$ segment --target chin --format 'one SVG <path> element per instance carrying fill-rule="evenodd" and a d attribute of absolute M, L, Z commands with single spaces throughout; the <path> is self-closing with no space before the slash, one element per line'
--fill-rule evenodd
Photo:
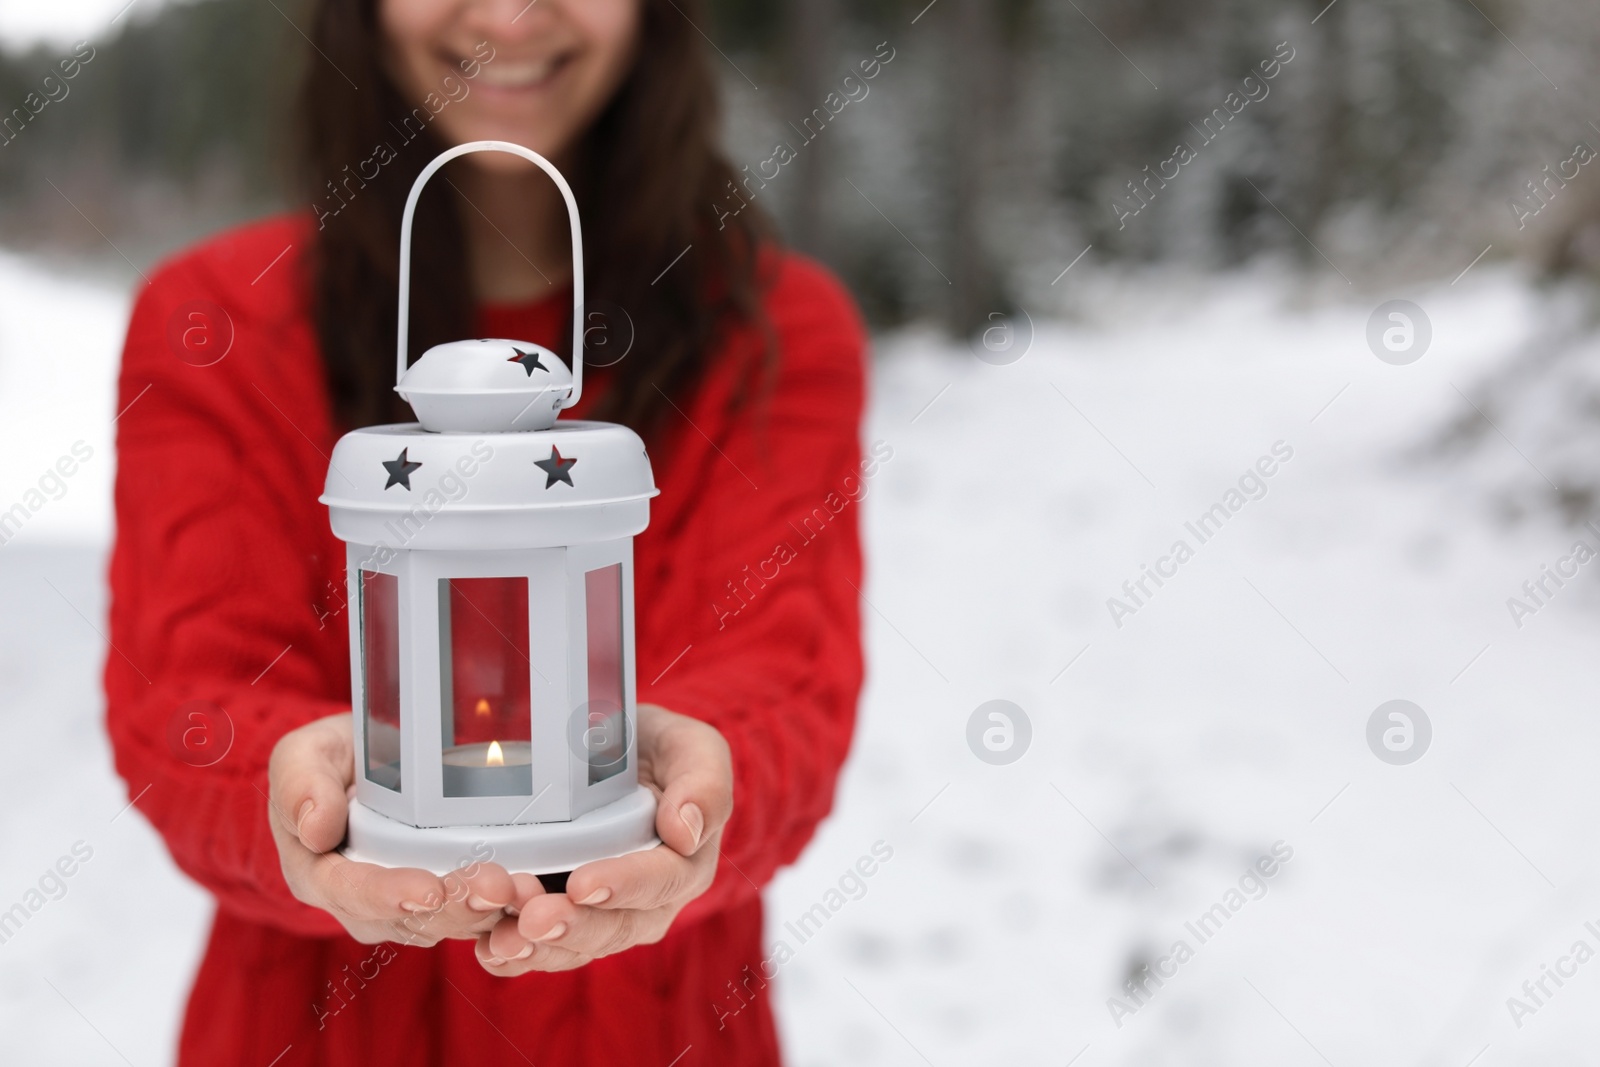
<path fill-rule="evenodd" d="M 524 123 L 486 121 L 457 124 L 439 131 L 448 144 L 453 145 L 482 140 L 500 140 L 523 146 L 553 160 L 562 155 L 570 144 L 571 137 L 543 126 Z M 528 171 L 530 165 L 524 160 L 502 153 L 478 153 L 464 161 L 475 168 L 494 173 L 515 173 Z"/>

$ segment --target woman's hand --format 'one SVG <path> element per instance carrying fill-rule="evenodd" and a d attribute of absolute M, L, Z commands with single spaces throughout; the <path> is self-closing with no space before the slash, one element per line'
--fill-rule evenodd
<path fill-rule="evenodd" d="M 351 714 L 346 713 L 321 719 L 285 734 L 274 747 L 269 766 L 270 795 L 269 818 L 285 878 L 295 898 L 334 915 L 354 939 L 368 944 L 389 941 L 428 946 L 446 938 L 474 939 L 492 929 L 514 898 L 513 878 L 498 864 L 478 863 L 443 877 L 415 868 L 389 868 L 351 861 L 333 850 L 343 841 L 355 771 Z"/>
<path fill-rule="evenodd" d="M 684 906 L 707 890 L 715 877 L 721 835 L 732 811 L 732 767 L 728 744 L 714 727 L 654 705 L 640 705 L 638 735 L 639 777 L 658 797 L 656 827 L 662 846 L 581 866 L 570 875 L 564 894 L 547 894 L 533 875 L 515 875 L 514 917 L 501 920 L 477 942 L 477 957 L 488 972 L 506 977 L 532 971 L 568 970 L 641 943 L 660 941 Z"/>

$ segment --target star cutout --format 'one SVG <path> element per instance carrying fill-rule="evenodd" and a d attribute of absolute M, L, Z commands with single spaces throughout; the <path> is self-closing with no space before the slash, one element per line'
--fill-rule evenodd
<path fill-rule="evenodd" d="M 525 352 L 513 346 L 513 351 L 517 353 L 514 357 L 509 358 L 508 362 L 519 363 L 526 371 L 528 376 L 531 377 L 535 369 L 542 370 L 548 372 L 550 368 L 541 363 L 538 352 Z"/>
<path fill-rule="evenodd" d="M 574 486 L 570 473 L 570 468 L 577 462 L 577 458 L 563 458 L 556 447 L 552 446 L 551 457 L 545 460 L 535 461 L 535 465 L 546 472 L 547 478 L 545 488 L 549 489 L 558 481 L 564 482 L 570 486 Z"/>
<path fill-rule="evenodd" d="M 398 484 L 410 491 L 410 475 L 422 465 L 420 462 L 408 460 L 408 449 L 403 449 L 394 461 L 381 461 L 389 476 L 384 488 L 386 490 Z"/>

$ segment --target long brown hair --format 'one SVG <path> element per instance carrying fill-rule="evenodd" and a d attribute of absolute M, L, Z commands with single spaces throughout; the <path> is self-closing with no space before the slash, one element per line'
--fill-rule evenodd
<path fill-rule="evenodd" d="M 736 319 L 761 324 L 759 254 L 775 231 L 755 204 L 729 217 L 723 208 L 737 175 L 717 146 L 719 106 L 716 78 L 694 25 L 702 17 L 700 0 L 642 0 L 642 20 L 632 71 L 578 146 L 571 181 L 583 216 L 587 300 L 619 307 L 634 329 L 634 342 L 592 414 L 652 435 L 662 416 L 699 378 L 720 332 Z M 317 0 L 309 37 L 318 54 L 308 57 L 299 108 L 302 174 L 321 224 L 311 254 L 312 301 L 334 413 L 346 427 L 411 417 L 392 389 L 399 229 L 406 194 L 420 170 L 445 146 L 428 123 L 429 111 L 404 98 L 384 70 L 376 0 Z M 419 203 L 414 226 L 410 354 L 413 359 L 432 344 L 471 336 L 474 310 L 458 199 L 447 182 L 433 182 Z M 764 363 L 769 376 L 777 353 L 769 342 Z M 626 330 L 622 315 L 612 310 L 612 330 Z M 666 274 L 661 271 L 689 245 L 693 248 Z M 557 350 L 569 359 L 570 327 Z"/>

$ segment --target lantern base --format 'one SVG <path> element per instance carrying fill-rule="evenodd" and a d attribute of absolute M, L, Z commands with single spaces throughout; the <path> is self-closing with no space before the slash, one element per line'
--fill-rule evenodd
<path fill-rule="evenodd" d="M 641 785 L 623 797 L 570 821 L 486 826 L 415 827 L 379 813 L 354 799 L 350 802 L 346 842 L 340 850 L 348 859 L 388 867 L 418 867 L 442 875 L 476 862 L 495 862 L 511 872 L 541 875 L 569 872 L 585 863 L 652 848 L 660 843 L 655 831 L 656 799 L 648 787 Z"/>

